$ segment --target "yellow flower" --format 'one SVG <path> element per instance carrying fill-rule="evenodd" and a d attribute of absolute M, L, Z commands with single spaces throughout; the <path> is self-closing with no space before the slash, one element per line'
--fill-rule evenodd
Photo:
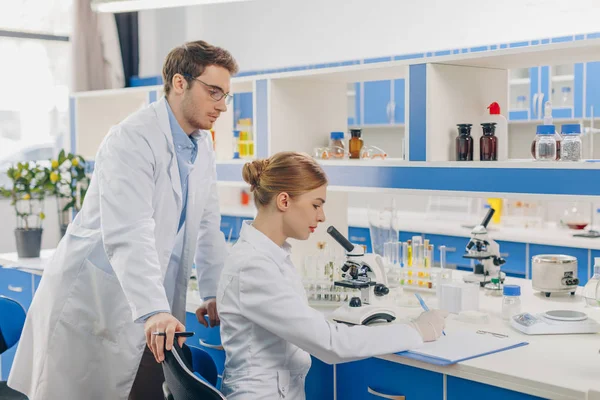
<path fill-rule="evenodd" d="M 78 167 L 79 162 L 77 158 L 73 158 L 72 162 L 72 166 L 76 167 L 77 165 Z"/>
<path fill-rule="evenodd" d="M 51 165 L 52 169 L 57 169 L 59 165 L 58 161 L 56 160 L 52 160 Z"/>
<path fill-rule="evenodd" d="M 45 214 L 42 212 L 40 212 L 39 217 L 42 221 L 43 220 L 45 219 Z"/>
<path fill-rule="evenodd" d="M 52 183 L 56 183 L 59 179 L 59 175 L 55 172 L 52 172 L 50 175 L 50 179 Z"/>
<path fill-rule="evenodd" d="M 30 194 L 26 194 L 23 196 L 23 200 L 30 200 L 31 198 Z"/>

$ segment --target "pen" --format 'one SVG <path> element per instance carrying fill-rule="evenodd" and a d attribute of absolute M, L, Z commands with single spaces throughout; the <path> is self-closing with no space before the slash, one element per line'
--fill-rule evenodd
<path fill-rule="evenodd" d="M 419 302 L 424 310 L 425 311 L 429 311 L 429 309 L 428 307 L 419 293 L 415 293 L 415 295 L 417 298 Z M 443 330 L 442 333 L 445 337 L 446 335 L 444 331 Z"/>
<path fill-rule="evenodd" d="M 175 332 L 174 335 L 174 337 L 178 338 L 179 337 L 192 337 L 194 334 L 194 332 Z M 153 332 L 152 335 L 159 336 L 166 336 L 166 333 L 164 332 Z"/>

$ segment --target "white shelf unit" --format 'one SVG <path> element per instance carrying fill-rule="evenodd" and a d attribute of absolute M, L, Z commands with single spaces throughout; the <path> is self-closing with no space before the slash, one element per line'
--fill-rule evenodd
<path fill-rule="evenodd" d="M 163 91 L 160 86 L 87 92 L 73 94 L 70 101 L 71 105 L 71 131 L 69 149 L 82 156 L 87 160 L 93 160 L 102 141 L 112 126 L 116 125 L 132 113 L 147 106 L 150 102 L 150 93 Z"/>
<path fill-rule="evenodd" d="M 425 116 L 426 162 L 414 163 L 396 160 L 376 161 L 324 161 L 323 165 L 331 175 L 333 186 L 347 187 L 351 190 L 394 190 L 401 174 L 413 171 L 429 171 L 428 180 L 432 183 L 425 189 L 416 184 L 401 183 L 409 190 L 419 190 L 446 194 L 471 191 L 468 186 L 449 185 L 447 179 L 460 180 L 462 172 L 478 170 L 477 179 L 486 179 L 485 171 L 493 171 L 494 179 L 503 179 L 502 193 L 511 193 L 511 181 L 517 187 L 520 178 L 518 174 L 528 170 L 542 171 L 539 176 L 554 181 L 554 186 L 538 187 L 536 196 L 600 196 L 600 191 L 590 181 L 574 182 L 567 174 L 571 169 L 575 175 L 598 174 L 596 163 L 475 162 L 469 163 L 451 163 L 457 123 L 466 122 L 473 123 L 475 134 L 488 105 L 494 101 L 499 102 L 503 110 L 508 110 L 509 70 L 537 65 L 562 65 L 570 63 L 600 60 L 600 39 L 503 49 L 486 52 L 453 54 L 423 59 L 395 61 L 260 75 L 232 79 L 233 92 L 254 92 L 254 132 L 263 136 L 256 138 L 257 153 L 266 155 L 285 150 L 312 152 L 315 147 L 326 145 L 330 131 L 337 130 L 345 131 L 347 127 L 347 101 L 348 83 L 389 79 L 405 78 L 407 83 L 407 99 L 411 80 L 410 65 L 425 64 L 426 80 L 424 87 L 427 97 L 422 110 Z M 76 149 L 82 149 L 88 155 L 95 153 L 95 148 L 110 126 L 142 105 L 149 88 L 77 94 L 72 97 L 75 104 Z M 220 155 L 218 169 L 224 172 L 224 184 L 241 185 L 239 172 L 244 161 L 228 161 L 231 141 L 219 132 L 232 131 L 232 121 L 224 114 L 215 127 L 217 134 L 217 151 Z M 416 132 L 410 117 L 410 105 L 407 101 L 405 127 L 409 144 Z M 389 168 L 398 170 L 379 180 L 376 174 L 386 172 Z M 363 180 L 350 181 L 349 174 L 367 175 Z M 257 128 L 257 115 L 264 113 L 264 126 Z M 361 186 L 355 182 L 365 182 L 371 176 L 373 183 Z M 566 180 L 570 189 L 565 192 L 560 190 Z M 267 108 L 257 109 L 257 103 Z"/>

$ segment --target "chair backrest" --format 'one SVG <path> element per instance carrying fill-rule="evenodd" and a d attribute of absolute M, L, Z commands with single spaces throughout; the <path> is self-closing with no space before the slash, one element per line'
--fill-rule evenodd
<path fill-rule="evenodd" d="M 190 369 L 189 363 L 186 359 L 186 351 L 179 346 L 176 339 L 171 351 L 165 351 L 165 360 L 162 364 L 165 377 L 165 384 L 163 388 L 166 400 L 195 400 L 199 399 L 214 400 L 223 400 L 226 398 L 213 386 L 216 382 L 216 368 L 212 359 L 207 353 L 200 349 L 196 348 L 190 348 L 192 364 Z M 191 368 L 193 368 L 196 373 Z"/>
<path fill-rule="evenodd" d="M 24 308 L 16 301 L 10 298 L 4 296 L 0 296 L 0 354 L 14 346 L 19 340 L 25 322 L 26 312 Z"/>

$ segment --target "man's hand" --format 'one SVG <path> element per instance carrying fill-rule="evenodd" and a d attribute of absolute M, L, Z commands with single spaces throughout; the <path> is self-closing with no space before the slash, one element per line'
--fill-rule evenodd
<path fill-rule="evenodd" d="M 220 321 L 217 312 L 216 303 L 216 299 L 212 298 L 214 299 L 209 299 L 203 302 L 201 306 L 196 310 L 196 314 L 198 321 L 206 327 L 213 327 L 219 325 Z M 210 326 L 206 321 L 204 316 L 208 314 Z"/>
<path fill-rule="evenodd" d="M 153 315 L 146 320 L 144 327 L 148 348 L 149 347 L 158 363 L 164 361 L 165 333 L 166 335 L 166 350 L 171 350 L 174 339 L 174 333 L 185 331 L 185 326 L 173 316 L 171 314 L 163 312 Z M 179 337 L 179 345 L 181 346 L 185 341 L 185 337 Z M 159 333 L 163 335 L 154 334 Z"/>

